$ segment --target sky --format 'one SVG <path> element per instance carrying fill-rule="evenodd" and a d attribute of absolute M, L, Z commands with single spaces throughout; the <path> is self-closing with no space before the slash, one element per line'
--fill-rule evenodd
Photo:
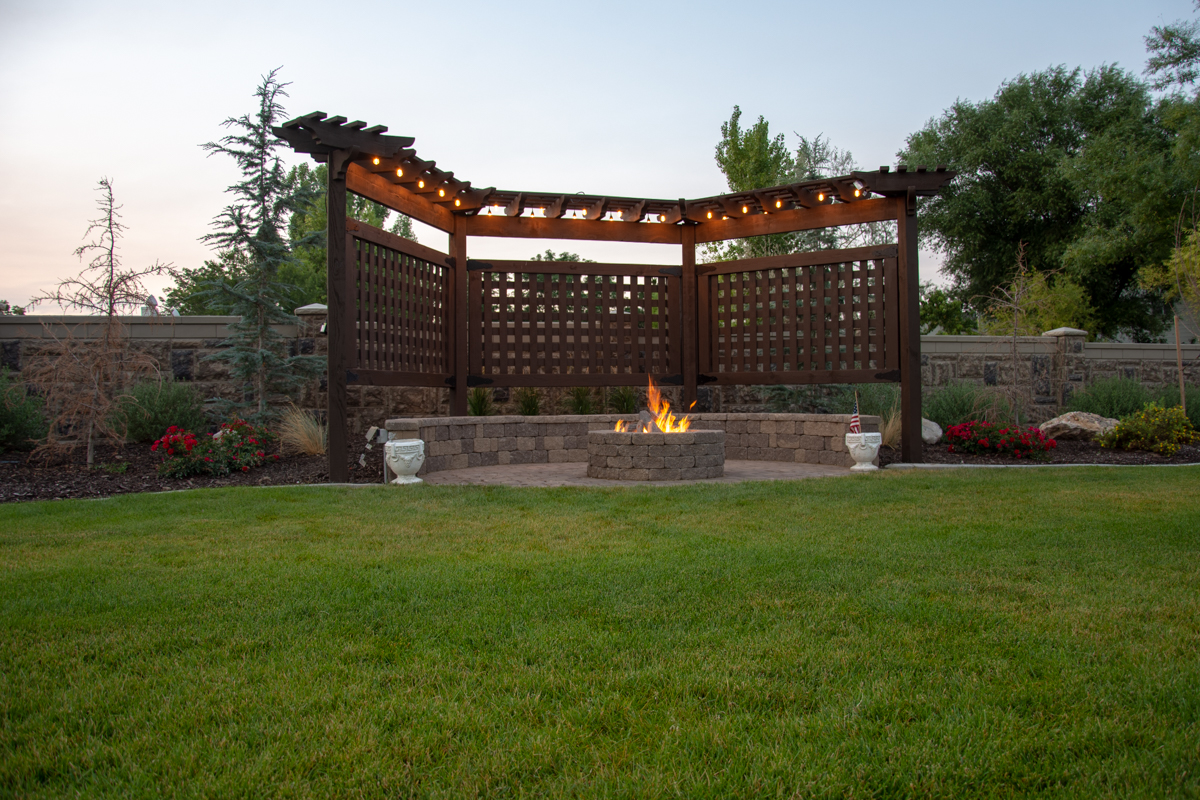
<path fill-rule="evenodd" d="M 482 188 L 673 198 L 711 196 L 728 190 L 713 158 L 721 124 L 739 104 L 746 122 L 762 116 L 795 147 L 796 135 L 824 135 L 868 170 L 893 164 L 907 137 L 958 100 L 984 101 L 1007 79 L 1055 65 L 1094 67 L 1111 63 L 1141 74 L 1146 58 L 1143 38 L 1152 27 L 1193 16 L 1191 0 L 947 2 L 544 3 L 540 2 L 241 3 L 0 2 L 0 298 L 18 304 L 80 270 L 74 253 L 96 211 L 96 182 L 109 176 L 128 229 L 120 247 L 125 266 L 142 267 L 157 261 L 195 268 L 213 253 L 200 239 L 225 204 L 238 172 L 228 157 L 208 157 L 200 146 L 223 135 L 222 120 L 251 112 L 260 75 L 280 66 L 290 117 L 317 110 L 388 126 L 392 134 L 414 136 L 417 153 Z M 467 250 L 477 258 L 527 258 L 549 246 L 605 261 L 678 264 L 678 246 L 472 238 Z M 419 225 L 421 243 L 445 250 L 445 234 Z M 921 279 L 937 281 L 938 257 L 922 253 Z M 150 285 L 161 294 L 168 278 Z"/>

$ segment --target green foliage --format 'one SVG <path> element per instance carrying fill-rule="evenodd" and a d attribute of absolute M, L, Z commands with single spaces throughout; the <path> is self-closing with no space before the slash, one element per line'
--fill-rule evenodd
<path fill-rule="evenodd" d="M 7 368 L 1 368 L 0 373 L 0 451 L 27 451 L 32 449 L 47 435 L 48 425 L 44 411 L 44 403 L 40 397 L 28 395 L 24 382 L 14 380 Z"/>
<path fill-rule="evenodd" d="M 174 269 L 170 271 L 175 283 L 166 292 L 166 307 L 178 310 L 181 315 L 229 315 L 234 313 L 234 299 L 228 294 L 213 291 L 213 287 L 222 284 L 237 285 L 249 276 L 249 261 L 245 253 L 239 250 L 228 250 L 217 254 L 216 259 L 206 260 L 202 267 Z"/>
<path fill-rule="evenodd" d="M 238 409 L 254 422 L 270 418 L 269 397 L 273 394 L 286 394 L 323 370 L 325 358 L 287 355 L 287 341 L 272 326 L 295 323 L 297 319 L 282 306 L 289 301 L 289 288 L 281 283 L 280 270 L 293 261 L 291 245 L 283 233 L 287 216 L 312 203 L 311 191 L 289 185 L 277 151 L 287 147 L 271 130 L 285 115 L 279 98 L 287 96 L 275 70 L 265 76 L 255 93 L 260 105 L 252 114 L 226 120 L 224 126 L 235 132 L 203 147 L 211 153 L 230 156 L 241 170 L 242 179 L 227 190 L 236 198 L 213 222 L 214 232 L 203 237 L 232 261 L 246 264 L 240 279 L 214 278 L 204 290 L 241 319 L 232 325 L 224 349 L 208 358 L 228 364 L 233 377 L 243 382 L 242 400 L 226 404 L 225 413 Z"/>
<path fill-rule="evenodd" d="M 12 305 L 6 300 L 0 300 L 0 316 L 21 316 L 26 314 L 26 308 Z"/>
<path fill-rule="evenodd" d="M 1147 63 L 1146 73 L 1152 76 L 1154 89 L 1182 88 L 1193 84 L 1200 75 L 1200 25 L 1195 21 L 1177 21 L 1171 24 L 1152 27 L 1150 35 L 1145 37 L 1146 48 L 1152 54 Z"/>
<path fill-rule="evenodd" d="M 999 392 L 965 382 L 956 382 L 933 390 L 924 396 L 922 403 L 922 416 L 938 424 L 943 430 L 974 420 L 995 423 L 1013 419 L 1012 403 Z"/>
<path fill-rule="evenodd" d="M 150 442 L 162 436 L 169 427 L 174 426 L 187 430 L 204 430 L 208 425 L 202 398 L 192 385 L 185 383 L 177 383 L 168 379 L 159 381 L 145 381 L 135 384 L 126 395 L 118 399 L 114 412 L 117 424 L 125 430 L 126 440 L 134 442 Z"/>
<path fill-rule="evenodd" d="M 540 390 L 535 387 L 519 387 L 512 394 L 517 405 L 518 413 L 525 416 L 536 416 L 540 414 L 542 398 Z"/>
<path fill-rule="evenodd" d="M 1187 417 L 1194 427 L 1200 430 L 1200 386 L 1191 384 L 1184 387 L 1187 410 Z M 1180 393 L 1177 383 L 1159 389 L 1153 400 L 1165 408 L 1167 408 L 1180 405 Z"/>
<path fill-rule="evenodd" d="M 1084 290 L 1097 315 L 1094 333 L 1110 337 L 1122 330 L 1142 339 L 1162 331 L 1165 313 L 1157 293 L 1143 289 L 1136 278 L 1142 267 L 1163 262 L 1170 251 L 1177 213 L 1197 174 L 1188 154 L 1175 153 L 1173 142 L 1178 136 L 1143 82 L 1114 66 L 1104 66 L 1086 73 L 1061 67 L 1021 76 L 1002 85 L 993 98 L 977 103 L 961 100 L 910 138 L 898 158 L 910 164 L 948 164 L 960 174 L 939 196 L 922 201 L 922 235 L 946 256 L 943 270 L 954 279 L 956 295 L 986 306 L 997 288 L 1010 284 L 1016 269 L 1018 245 L 1025 242 L 1027 260 L 1035 272 L 1061 271 Z M 1196 117 L 1182 112 L 1176 130 Z"/>
<path fill-rule="evenodd" d="M 467 400 L 469 416 L 492 416 L 495 412 L 492 393 L 492 390 L 485 387 L 474 387 L 469 390 Z"/>
<path fill-rule="evenodd" d="M 929 282 L 920 284 L 920 330 L 922 335 L 927 335 L 935 332 L 946 335 L 963 335 L 976 333 L 976 317 L 968 311 L 964 303 L 952 294 Z"/>
<path fill-rule="evenodd" d="M 569 391 L 565 400 L 569 413 L 573 414 L 582 415 L 592 414 L 596 413 L 596 408 L 593 390 L 589 387 L 573 387 Z"/>
<path fill-rule="evenodd" d="M 533 256 L 531 261 L 562 262 L 585 263 L 593 263 L 593 260 L 584 258 L 577 254 L 571 252 L 565 251 L 555 254 L 553 250 L 548 248 L 544 254 L 540 253 Z"/>
<path fill-rule="evenodd" d="M 1113 419 L 1119 419 L 1139 411 L 1152 399 L 1149 391 L 1136 379 L 1121 377 L 1109 377 L 1095 380 L 1083 390 L 1072 393 L 1067 405 L 1069 410 L 1096 414 Z"/>
<path fill-rule="evenodd" d="M 1006 297 L 1009 302 L 994 305 L 983 319 L 983 334 L 1012 336 L 1014 332 L 1014 316 L 1016 320 L 1015 330 L 1017 336 L 1035 336 L 1064 326 L 1089 331 L 1094 329 L 1096 320 L 1084 289 L 1065 275 L 1049 275 L 1043 272 L 1024 272 L 1015 277 Z M 1010 298 L 1020 297 L 1019 314 Z"/>
<path fill-rule="evenodd" d="M 612 390 L 608 396 L 608 402 L 613 413 L 626 414 L 638 413 L 641 405 L 639 391 L 633 386 L 620 386 Z"/>
<path fill-rule="evenodd" d="M 1149 403 L 1140 411 L 1123 418 L 1113 430 L 1101 436 L 1098 440 L 1102 447 L 1129 450 L 1145 450 L 1169 457 L 1178 452 L 1180 446 L 1200 442 L 1200 435 L 1178 406 L 1165 409 L 1156 403 Z"/>

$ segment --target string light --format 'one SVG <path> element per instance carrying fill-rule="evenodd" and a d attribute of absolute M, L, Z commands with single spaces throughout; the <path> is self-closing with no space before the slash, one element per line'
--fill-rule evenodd
<path fill-rule="evenodd" d="M 819 193 L 818 196 L 818 201 L 820 202 L 824 202 L 825 198 L 825 197 L 824 193 Z"/>
<path fill-rule="evenodd" d="M 374 157 L 373 160 L 373 164 L 375 165 L 379 165 L 380 161 L 379 157 Z"/>
<path fill-rule="evenodd" d="M 707 218 L 711 219 L 713 217 L 713 213 L 710 211 L 708 212 L 707 213 Z"/>
<path fill-rule="evenodd" d="M 403 172 L 402 168 L 397 168 L 396 173 L 398 178 L 403 176 Z"/>
<path fill-rule="evenodd" d="M 438 191 L 439 197 L 443 197 L 445 196 L 445 192 L 444 188 L 440 188 Z"/>
<path fill-rule="evenodd" d="M 861 190 L 859 189 L 855 189 L 854 196 L 856 197 L 860 197 L 861 195 Z"/>
<path fill-rule="evenodd" d="M 424 188 L 425 184 L 424 180 L 420 180 L 419 182 L 418 180 L 418 187 L 420 188 Z"/>
<path fill-rule="evenodd" d="M 742 208 L 742 212 L 743 214 L 747 214 L 748 212 L 748 208 L 747 206 L 743 206 Z"/>
<path fill-rule="evenodd" d="M 461 205 L 461 200 L 457 198 L 455 200 L 455 206 L 457 207 Z"/>
<path fill-rule="evenodd" d="M 775 205 L 777 209 L 782 207 L 782 202 L 778 200 L 777 200 Z"/>

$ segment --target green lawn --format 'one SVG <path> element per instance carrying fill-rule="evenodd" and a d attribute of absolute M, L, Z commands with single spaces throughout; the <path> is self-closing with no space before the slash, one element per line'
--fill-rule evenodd
<path fill-rule="evenodd" d="M 1200 468 L 962 471 L 667 489 L 520 489 L 449 487 L 222 490 L 0 506 L 0 796 L 421 797 L 619 796 L 628 797 L 1167 796 L 1200 795 Z"/>

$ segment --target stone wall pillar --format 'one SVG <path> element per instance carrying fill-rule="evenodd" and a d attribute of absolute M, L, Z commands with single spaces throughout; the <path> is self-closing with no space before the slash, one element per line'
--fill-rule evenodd
<path fill-rule="evenodd" d="M 1056 402 L 1060 409 L 1069 403 L 1072 393 L 1082 388 L 1086 379 L 1086 368 L 1084 350 L 1087 332 L 1079 329 L 1064 327 L 1042 333 L 1043 336 L 1056 338 L 1056 346 L 1052 376 L 1052 392 Z"/>

